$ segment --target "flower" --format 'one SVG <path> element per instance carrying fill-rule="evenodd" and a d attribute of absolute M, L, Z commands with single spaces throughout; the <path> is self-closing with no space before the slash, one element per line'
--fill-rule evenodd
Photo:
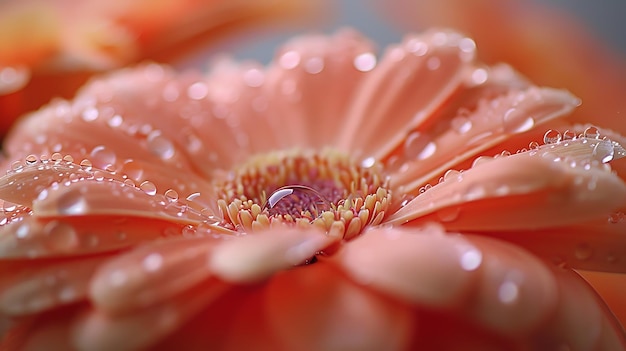
<path fill-rule="evenodd" d="M 539 1 L 504 1 L 483 0 L 470 2 L 453 0 L 439 1 L 436 5 L 428 1 L 409 1 L 397 0 L 393 2 L 384 2 L 382 9 L 392 16 L 395 24 L 400 24 L 404 30 L 416 30 L 430 26 L 449 26 L 463 31 L 476 40 L 481 49 L 479 58 L 488 63 L 506 62 L 537 84 L 566 88 L 582 99 L 583 103 L 568 117 L 568 121 L 583 123 L 592 117 L 595 123 L 619 132 L 623 135 L 626 131 L 623 115 L 626 111 L 626 65 L 623 57 L 605 45 L 603 39 L 596 36 L 576 18 L 560 9 L 550 7 Z M 626 276 L 586 271 L 582 275 L 598 290 L 622 323 L 626 323 L 626 307 L 621 296 L 626 289 Z"/>
<path fill-rule="evenodd" d="M 2 137 L 12 122 L 23 113 L 38 108 L 52 98 L 60 96 L 68 98 L 93 74 L 147 59 L 170 62 L 187 54 L 200 44 L 224 36 L 225 32 L 267 19 L 300 17 L 314 9 L 313 4 L 305 1 L 198 1 L 194 0 L 176 1 L 169 0 L 151 1 L 109 1 L 28 0 L 24 1 L 4 1 L 0 5 L 0 112 L 3 116 L 0 127 Z"/>
<path fill-rule="evenodd" d="M 50 345 L 93 350 L 152 348 L 273 349 L 455 349 L 462 347 L 486 349 L 626 348 L 623 330 L 590 287 L 570 268 L 617 272 L 626 271 L 623 239 L 626 192 L 620 160 L 626 153 L 622 135 L 590 125 L 571 124 L 567 130 L 550 129 L 581 102 L 567 91 L 535 86 L 505 65 L 486 66 L 475 59 L 475 41 L 451 30 L 436 30 L 406 37 L 402 43 L 388 48 L 379 61 L 370 42 L 349 29 L 330 36 L 308 36 L 288 42 L 266 69 L 253 63 L 217 62 L 207 76 L 191 73 L 177 75 L 164 65 L 148 64 L 114 73 L 87 84 L 73 101 L 57 100 L 18 124 L 5 143 L 7 173 L 0 181 L 4 213 L 0 235 L 0 312 L 7 317 L 5 347 Z"/>

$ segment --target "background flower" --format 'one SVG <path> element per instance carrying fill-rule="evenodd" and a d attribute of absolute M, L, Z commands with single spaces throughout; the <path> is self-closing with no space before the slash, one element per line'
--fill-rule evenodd
<path fill-rule="evenodd" d="M 29 0 L 25 1 L 3 1 L 0 5 L 0 119 L 0 137 L 17 117 L 46 103 L 53 97 L 71 98 L 75 92 L 92 74 L 147 59 L 166 62 L 183 57 L 202 45 L 224 37 L 227 32 L 231 33 L 261 22 L 276 23 L 278 18 L 285 23 L 313 16 L 320 6 L 319 2 L 277 0 L 260 2 L 243 0 L 233 1 L 172 1 L 168 0 L 150 1 L 88 1 L 58 0 L 50 1 Z"/>

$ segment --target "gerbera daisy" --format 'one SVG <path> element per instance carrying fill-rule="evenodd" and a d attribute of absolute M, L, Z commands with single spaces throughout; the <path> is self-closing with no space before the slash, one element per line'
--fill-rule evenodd
<path fill-rule="evenodd" d="M 225 37 L 226 32 L 241 29 L 252 24 L 279 18 L 284 22 L 302 19 L 315 13 L 317 8 L 313 2 L 273 0 L 260 2 L 235 0 L 231 1 L 163 0 L 155 1 L 133 0 L 128 1 L 21 0 L 9 0 L 0 2 L 0 112 L 3 117 L 0 121 L 0 137 L 4 135 L 11 124 L 19 115 L 39 107 L 54 97 L 71 97 L 80 86 L 93 74 L 147 59 L 169 62 L 188 54 L 203 43 Z"/>
<path fill-rule="evenodd" d="M 559 349 L 624 349 L 626 342 L 622 329 L 596 295 L 571 268 L 625 272 L 626 252 L 623 242 L 626 185 L 611 165 L 625 155 L 623 136 L 591 125 L 574 125 L 559 131 L 552 128 L 581 102 L 566 91 L 532 85 L 506 65 L 487 66 L 475 60 L 475 41 L 453 31 L 439 30 L 408 36 L 378 59 L 370 42 L 348 29 L 333 36 L 308 36 L 286 43 L 269 66 L 220 60 L 207 75 L 175 73 L 167 67 L 149 63 L 92 81 L 71 101 L 58 100 L 22 120 L 5 143 L 7 173 L 0 181 L 4 217 L 0 231 L 0 311 L 5 317 L 5 349 L 21 347 L 100 350 L 149 348 L 162 349 L 375 349 Z"/>

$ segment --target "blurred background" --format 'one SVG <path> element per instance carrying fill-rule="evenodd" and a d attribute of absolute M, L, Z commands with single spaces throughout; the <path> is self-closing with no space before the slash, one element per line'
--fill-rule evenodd
<path fill-rule="evenodd" d="M 381 52 L 388 44 L 399 42 L 406 32 L 417 32 L 431 26 L 443 26 L 457 28 L 474 38 L 478 44 L 480 59 L 488 63 L 507 62 L 540 85 L 566 87 L 585 100 L 587 106 L 612 118 L 626 110 L 623 95 L 626 91 L 626 1 L 619 0 L 441 0 L 436 2 L 423 0 L 68 0 L 0 0 L 0 140 L 18 116 L 37 109 L 55 97 L 69 98 L 93 75 L 146 60 L 169 63 L 180 69 L 205 69 L 211 58 L 218 54 L 226 53 L 239 59 L 252 59 L 268 63 L 279 46 L 294 35 L 313 32 L 329 34 L 341 27 L 353 27 L 374 41 Z"/>

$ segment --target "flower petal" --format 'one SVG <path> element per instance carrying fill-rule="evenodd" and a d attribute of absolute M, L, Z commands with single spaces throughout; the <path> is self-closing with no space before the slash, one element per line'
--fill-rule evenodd
<path fill-rule="evenodd" d="M 211 249 L 219 242 L 220 238 L 210 237 L 186 238 L 186 237 L 158 241 L 138 248 L 115 258 L 100 267 L 91 281 L 90 290 L 90 297 L 96 308 L 107 313 L 119 313 L 154 305 L 197 284 L 210 276 L 210 272 L 206 266 L 206 258 Z"/>
<path fill-rule="evenodd" d="M 269 320 L 272 330 L 284 343 L 286 349 L 310 350 L 404 350 L 413 327 L 413 318 L 412 311 L 402 304 L 373 293 L 346 280 L 338 271 L 322 261 L 307 267 L 279 273 L 268 282 L 266 297 Z"/>
<path fill-rule="evenodd" d="M 336 126 L 338 117 L 345 115 L 349 106 L 347 102 L 358 96 L 357 88 L 366 76 L 368 71 L 375 65 L 375 60 L 373 45 L 353 30 L 343 30 L 330 37 L 320 36 L 307 36 L 288 42 L 277 54 L 274 65 L 268 70 L 265 89 L 269 98 L 267 111 L 264 123 L 272 124 L 275 130 L 280 132 L 276 142 L 283 147 L 305 147 L 321 149 L 342 139 L 346 130 Z M 264 135 L 255 135 L 253 128 L 259 123 L 249 123 L 244 127 L 252 139 L 269 137 Z M 343 78 L 337 80 L 338 75 Z"/>
<path fill-rule="evenodd" d="M 397 229 L 372 230 L 345 247 L 338 255 L 337 261 L 355 281 L 422 307 L 460 311 L 485 328 L 512 335 L 526 333 L 545 319 L 555 303 L 557 291 L 553 276 L 540 261 L 527 253 L 513 246 L 492 240 L 468 236 L 445 235 L 442 228 L 428 227 L 421 232 Z"/>
<path fill-rule="evenodd" d="M 209 280 L 193 288 L 186 290 L 181 294 L 160 304 L 131 313 L 119 315 L 110 315 L 98 309 L 89 310 L 75 321 L 72 330 L 72 340 L 77 349 L 84 350 L 131 350 L 142 349 L 147 347 L 168 335 L 181 326 L 227 290 L 228 286 L 214 280 Z"/>
<path fill-rule="evenodd" d="M 119 216 L 72 216 L 60 218 L 41 219 L 30 216 L 22 220 L 0 227 L 0 258 L 4 259 L 25 258 L 38 258 L 72 256 L 78 256 L 95 253 L 120 250 L 144 242 L 166 236 L 179 235 L 184 231 L 185 226 L 167 221 Z"/>
<path fill-rule="evenodd" d="M 538 343 L 537 347 L 541 349 L 557 349 L 566 347 L 573 350 L 618 350 L 626 348 L 626 338 L 621 327 L 605 304 L 576 272 L 557 268 L 553 270 L 559 287 L 556 309 L 550 319 L 546 321 L 545 327 L 540 329 L 536 338 Z"/>
<path fill-rule="evenodd" d="M 487 149 L 504 141 L 512 135 L 526 132 L 538 125 L 564 115 L 571 111 L 581 102 L 568 92 L 546 88 L 530 87 L 524 90 L 515 90 L 493 99 L 481 101 L 475 110 L 468 113 L 467 108 L 461 109 L 446 123 L 440 121 L 431 129 L 440 129 L 444 131 L 437 133 L 428 129 L 415 131 L 405 144 L 404 157 L 399 162 L 405 162 L 395 177 L 396 186 L 403 186 L 406 192 L 410 192 L 457 164 L 474 156 Z"/>
<path fill-rule="evenodd" d="M 267 278 L 279 271 L 287 269 L 303 263 L 334 243 L 339 239 L 333 237 L 329 237 L 315 230 L 305 231 L 292 228 L 277 228 L 269 231 L 251 234 L 225 242 L 215 248 L 213 255 L 209 259 L 209 266 L 215 275 L 228 282 L 241 283 L 254 283 Z"/>
<path fill-rule="evenodd" d="M 533 229 L 560 226 L 604 216 L 623 205 L 626 198 L 626 185 L 599 161 L 603 156 L 593 152 L 602 141 L 589 141 L 584 145 L 585 139 L 581 138 L 579 143 L 547 145 L 539 149 L 506 157 L 499 157 L 490 161 L 477 163 L 469 171 L 452 173 L 441 183 L 424 192 L 395 213 L 386 222 L 393 224 L 402 224 L 416 219 L 421 222 L 434 220 L 443 222 L 447 228 L 458 230 L 476 230 L 487 231 Z"/>
<path fill-rule="evenodd" d="M 340 128 L 344 131 L 338 145 L 340 150 L 350 151 L 355 157 L 371 157 L 380 158 L 401 143 L 407 133 L 418 125 L 437 108 L 462 84 L 465 70 L 473 59 L 475 46 L 472 40 L 454 32 L 446 31 L 432 31 L 425 34 L 406 38 L 401 47 L 391 47 L 376 68 L 371 68 L 371 72 L 358 91 L 352 106 Z"/>
<path fill-rule="evenodd" d="M 103 256 L 88 258 L 82 258 L 78 260 L 65 260 L 57 262 L 50 262 L 40 261 L 37 265 L 27 262 L 2 262 L 6 265 L 10 264 L 13 270 L 4 272 L 0 278 L 0 313 L 16 316 L 36 313 L 85 299 L 89 281 L 97 266 L 109 257 Z"/>

